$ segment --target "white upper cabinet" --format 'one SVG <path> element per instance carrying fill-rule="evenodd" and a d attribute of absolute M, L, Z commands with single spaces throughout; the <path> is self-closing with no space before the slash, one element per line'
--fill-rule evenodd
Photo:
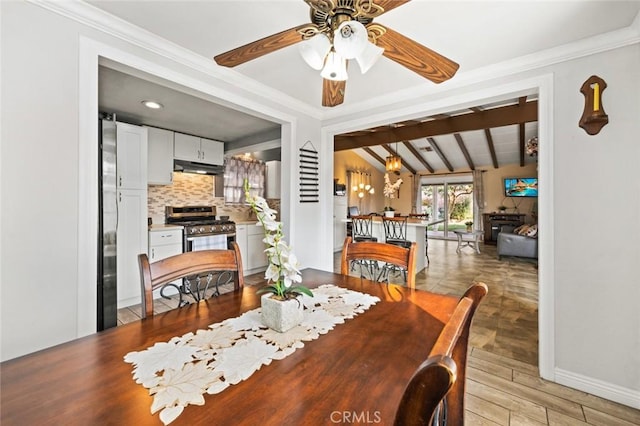
<path fill-rule="evenodd" d="M 148 135 L 148 184 L 157 185 L 165 185 L 172 184 L 173 172 L 174 144 L 174 132 L 167 130 L 151 127 L 147 127 Z"/>
<path fill-rule="evenodd" d="M 219 165 L 224 165 L 224 143 L 218 141 L 200 138 L 201 146 L 201 162 L 208 164 Z"/>
<path fill-rule="evenodd" d="M 222 165 L 224 161 L 224 143 L 222 142 L 206 139 L 179 133 L 175 133 L 174 140 L 174 158 L 176 159 L 196 162 L 215 165 Z"/>
<path fill-rule="evenodd" d="M 147 129 L 143 127 L 118 122 L 116 123 L 117 141 L 117 185 L 118 189 L 147 189 Z"/>

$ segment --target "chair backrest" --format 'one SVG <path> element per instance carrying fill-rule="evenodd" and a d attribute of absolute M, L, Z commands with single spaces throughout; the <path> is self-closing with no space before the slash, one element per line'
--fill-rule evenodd
<path fill-rule="evenodd" d="M 408 249 L 403 247 L 377 242 L 353 242 L 351 237 L 347 237 L 344 242 L 341 259 L 341 274 L 348 275 L 350 262 L 354 260 L 370 260 L 384 262 L 398 266 L 407 270 L 407 286 L 411 288 L 415 288 L 416 263 L 416 249 L 417 245 L 414 241 Z"/>
<path fill-rule="evenodd" d="M 142 300 L 142 318 L 153 315 L 153 291 L 179 279 L 208 272 L 231 272 L 233 276 L 234 289 L 238 290 L 244 286 L 244 281 L 241 254 L 237 243 L 232 242 L 230 250 L 207 250 L 188 252 L 172 256 L 153 263 L 149 262 L 147 255 L 143 253 L 138 256 L 141 278 Z"/>
<path fill-rule="evenodd" d="M 383 217 L 382 219 L 384 227 L 385 237 L 385 241 L 399 241 L 406 240 L 407 230 L 407 217 Z"/>
<path fill-rule="evenodd" d="M 351 216 L 352 224 L 352 237 L 355 241 L 358 238 L 372 238 L 372 215 L 361 215 L 357 216 Z"/>
<path fill-rule="evenodd" d="M 469 288 L 459 301 L 454 313 L 444 327 L 429 354 L 428 358 L 418 368 L 410 380 L 405 390 L 396 414 L 394 425 L 398 426 L 423 425 L 439 425 L 443 424 L 456 425 L 464 425 L 464 395 L 466 372 L 466 361 L 470 326 L 477 307 L 488 291 L 487 286 L 483 283 L 476 283 Z"/>
<path fill-rule="evenodd" d="M 409 218 L 416 219 L 427 220 L 428 218 L 428 214 L 424 213 L 410 213 L 409 216 Z"/>

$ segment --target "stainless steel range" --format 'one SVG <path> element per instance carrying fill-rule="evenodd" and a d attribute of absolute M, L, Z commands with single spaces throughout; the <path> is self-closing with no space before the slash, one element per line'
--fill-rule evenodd
<path fill-rule="evenodd" d="M 216 218 L 216 206 L 183 206 L 179 207 L 167 206 L 165 210 L 166 223 L 184 226 L 183 237 L 183 252 L 217 249 L 229 249 L 232 241 L 235 241 L 236 229 L 235 223 L 226 217 Z M 212 295 L 219 296 L 219 286 L 232 282 L 233 276 L 230 272 L 213 273 L 207 273 L 184 278 L 181 285 L 170 283 L 166 287 L 175 287 L 179 293 L 179 306 L 187 304 L 182 295 L 187 295 L 191 297 L 197 302 L 209 296 L 208 289 L 215 283 L 215 290 Z M 164 297 L 168 297 L 161 291 L 160 294 Z"/>
<path fill-rule="evenodd" d="M 165 210 L 166 223 L 171 224 L 184 226 L 183 239 L 183 252 L 195 251 L 209 249 L 227 249 L 232 241 L 235 241 L 236 227 L 235 223 L 224 216 L 220 218 L 216 216 L 216 206 L 183 206 L 179 207 L 171 206 L 167 206 Z"/>

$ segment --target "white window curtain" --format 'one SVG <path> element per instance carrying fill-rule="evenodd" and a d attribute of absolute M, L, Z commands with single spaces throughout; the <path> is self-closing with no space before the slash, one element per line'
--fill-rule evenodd
<path fill-rule="evenodd" d="M 482 231 L 483 229 L 483 223 L 484 201 L 483 171 L 479 170 L 475 170 L 472 172 L 473 180 L 473 221 L 475 225 L 474 229 Z"/>
<path fill-rule="evenodd" d="M 245 200 L 244 189 L 244 182 L 246 178 L 249 182 L 250 192 L 252 196 L 257 196 L 264 197 L 265 177 L 266 166 L 264 162 L 257 160 L 247 160 L 239 158 L 231 158 L 226 160 L 224 175 L 224 198 L 226 203 L 244 204 Z"/>

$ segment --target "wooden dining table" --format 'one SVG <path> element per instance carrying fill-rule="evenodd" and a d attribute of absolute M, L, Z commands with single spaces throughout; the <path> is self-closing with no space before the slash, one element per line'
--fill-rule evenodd
<path fill-rule="evenodd" d="M 172 425 L 210 424 L 215 425 L 307 425 L 369 423 L 391 426 L 404 389 L 415 370 L 427 357 L 440 332 L 456 307 L 459 298 L 307 268 L 303 273 L 303 283 L 310 288 L 330 284 L 379 297 L 381 301 L 315 340 L 309 342 L 289 356 L 263 366 L 247 379 L 214 395 L 204 394 L 205 405 L 188 405 Z M 147 389 L 133 381 L 131 364 L 122 361 L 125 355 L 200 329 L 259 307 L 258 286 L 246 286 L 239 290 L 104 331 L 1 363 L 0 368 L 0 421 L 2 425 L 78 424 L 87 425 L 134 425 L 161 424 L 158 414 L 151 414 L 152 397 Z"/>

